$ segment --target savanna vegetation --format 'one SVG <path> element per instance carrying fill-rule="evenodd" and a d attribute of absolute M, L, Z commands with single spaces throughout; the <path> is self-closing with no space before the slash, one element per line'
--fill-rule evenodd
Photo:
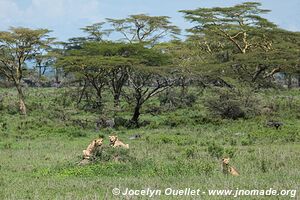
<path fill-rule="evenodd" d="M 168 16 L 131 15 L 123 19 L 111 19 L 84 27 L 85 37 L 70 38 L 67 42 L 60 42 L 49 36 L 51 31 L 46 29 L 13 28 L 0 33 L 0 199 L 148 199 L 148 197 L 112 196 L 112 188 L 135 189 L 195 188 L 204 191 L 211 189 L 276 189 L 299 190 L 300 143 L 300 33 L 282 29 L 262 16 L 270 11 L 262 8 L 258 2 L 246 2 L 232 7 L 201 8 L 180 11 L 191 26 L 186 37 L 176 25 L 172 24 Z M 104 137 L 103 151 L 97 152 L 89 165 L 78 165 L 82 158 L 82 151 L 94 138 Z M 235 177 L 222 174 L 221 157 L 230 157 L 232 164 L 238 169 L 240 176 Z M 108 135 L 117 135 L 124 143 L 129 144 L 129 149 L 109 147 Z M 240 199 L 286 199 L 290 196 L 244 196 Z M 189 196 L 160 196 L 159 199 L 193 199 Z M 221 199 L 225 196 L 204 196 L 195 198 L 212 199 Z"/>

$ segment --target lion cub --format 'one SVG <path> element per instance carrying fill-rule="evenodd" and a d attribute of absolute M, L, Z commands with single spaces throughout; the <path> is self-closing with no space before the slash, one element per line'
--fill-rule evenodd
<path fill-rule="evenodd" d="M 91 142 L 88 146 L 86 150 L 83 150 L 83 158 L 85 159 L 89 159 L 92 154 L 94 153 L 97 148 L 103 144 L 103 138 L 98 138 L 100 139 L 96 139 Z"/>
<path fill-rule="evenodd" d="M 110 146 L 115 147 L 123 147 L 128 149 L 129 148 L 129 144 L 125 144 L 121 141 L 119 140 L 117 136 L 109 136 L 110 144 Z"/>
<path fill-rule="evenodd" d="M 234 176 L 239 176 L 239 174 L 237 170 L 233 167 L 229 165 L 229 158 L 222 158 L 222 169 L 223 173 L 227 175 L 228 174 L 230 174 Z"/>

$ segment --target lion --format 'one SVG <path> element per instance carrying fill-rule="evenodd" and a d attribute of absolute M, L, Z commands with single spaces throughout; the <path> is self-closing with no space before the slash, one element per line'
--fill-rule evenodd
<path fill-rule="evenodd" d="M 128 149 L 129 148 L 129 144 L 125 144 L 117 138 L 119 137 L 117 136 L 109 136 L 110 144 L 110 146 L 115 147 L 123 147 Z"/>
<path fill-rule="evenodd" d="M 91 142 L 88 146 L 86 150 L 83 150 L 83 157 L 84 159 L 88 159 L 93 155 L 95 151 L 98 147 L 102 146 L 103 142 L 103 138 L 98 138 L 100 139 L 96 139 Z"/>
<path fill-rule="evenodd" d="M 231 159 L 227 158 L 222 158 L 222 169 L 223 173 L 227 175 L 230 174 L 234 176 L 239 176 L 239 172 L 233 167 L 229 165 L 229 160 Z"/>

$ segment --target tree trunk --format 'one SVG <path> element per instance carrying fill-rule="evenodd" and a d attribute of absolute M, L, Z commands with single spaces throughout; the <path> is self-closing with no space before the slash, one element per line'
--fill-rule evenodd
<path fill-rule="evenodd" d="M 38 73 L 38 80 L 40 80 L 42 75 L 42 71 L 41 66 L 38 66 L 38 70 L 39 68 Z"/>
<path fill-rule="evenodd" d="M 185 77 L 182 77 L 181 82 L 181 95 L 180 99 L 182 103 L 183 101 L 186 96 L 188 92 L 187 90 L 186 79 Z"/>
<path fill-rule="evenodd" d="M 120 106 L 120 94 L 119 93 L 115 93 L 114 96 L 114 106 L 115 108 L 119 108 Z"/>
<path fill-rule="evenodd" d="M 85 80 L 84 83 L 82 90 L 80 94 L 80 96 L 77 102 L 77 106 L 78 105 L 80 104 L 85 92 L 87 83 L 86 82 Z M 81 86 L 81 81 L 80 84 Z"/>
<path fill-rule="evenodd" d="M 102 89 L 96 88 L 94 89 L 96 89 L 97 99 L 97 105 L 101 107 L 103 102 L 102 101 Z"/>
<path fill-rule="evenodd" d="M 292 78 L 291 74 L 288 74 L 287 77 L 287 87 L 290 89 L 292 86 Z"/>
<path fill-rule="evenodd" d="M 55 82 L 58 83 L 59 83 L 59 74 L 58 69 L 55 69 Z"/>
<path fill-rule="evenodd" d="M 141 105 L 138 103 L 139 104 L 135 104 L 137 105 L 135 106 L 133 115 L 131 121 L 135 123 L 135 125 L 139 126 L 138 125 L 138 122 L 140 114 Z"/>
<path fill-rule="evenodd" d="M 21 115 L 26 115 L 27 113 L 25 101 L 25 97 L 24 96 L 23 91 L 20 85 L 19 84 L 16 86 L 17 88 L 19 100 L 19 110 Z"/>
<path fill-rule="evenodd" d="M 25 115 L 27 114 L 26 107 L 24 99 L 25 98 L 19 97 L 19 104 L 20 114 Z"/>
<path fill-rule="evenodd" d="M 111 81 L 110 79 L 113 94 L 114 98 L 114 106 L 115 108 L 119 108 L 120 104 L 120 100 L 122 89 L 127 79 L 127 72 L 121 69 L 122 70 L 118 69 L 120 70 L 116 69 L 119 70 L 114 72 L 110 75 L 112 76 Z"/>

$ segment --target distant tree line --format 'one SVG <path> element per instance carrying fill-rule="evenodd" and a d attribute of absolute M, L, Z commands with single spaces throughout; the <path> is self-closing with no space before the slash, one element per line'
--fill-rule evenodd
<path fill-rule="evenodd" d="M 64 75 L 63 83 L 72 82 L 72 86 L 76 88 L 79 94 L 76 100 L 77 104 L 87 100 L 100 110 L 103 106 L 103 92 L 107 90 L 111 93 L 115 108 L 119 110 L 121 97 L 133 107 L 131 122 L 138 127 L 142 106 L 151 98 L 173 87 L 180 87 L 181 97 L 187 95 L 189 86 L 204 87 L 211 84 L 230 88 L 239 85 L 246 85 L 254 90 L 274 86 L 275 77 L 279 75 L 289 79 L 296 78 L 300 86 L 300 51 L 300 33 L 282 29 L 261 16 L 271 11 L 260 8 L 261 4 L 257 2 L 247 2 L 230 7 L 200 8 L 193 10 L 181 10 L 186 20 L 192 24 L 191 28 L 187 30 L 188 36 L 182 39 L 181 30 L 171 23 L 168 16 L 131 15 L 123 19 L 107 19 L 103 22 L 96 23 L 82 28 L 86 35 L 85 37 L 70 38 L 67 42 L 58 42 L 49 36 L 50 31 L 46 29 L 33 30 L 25 28 L 12 28 L 8 31 L 0 31 L 0 79 L 13 83 L 18 92 L 20 109 L 20 113 L 26 115 L 26 106 L 22 80 L 34 73 L 38 80 L 42 80 L 48 67 L 55 71 L 55 82 L 60 82 L 59 76 Z M 33 71 L 27 66 L 29 62 L 34 64 Z"/>

